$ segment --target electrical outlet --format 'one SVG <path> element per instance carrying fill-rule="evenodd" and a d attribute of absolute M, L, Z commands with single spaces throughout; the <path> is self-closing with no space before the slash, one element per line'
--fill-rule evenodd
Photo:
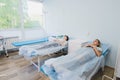
<path fill-rule="evenodd" d="M 87 35 L 88 37 L 90 34 L 90 32 L 88 32 Z"/>

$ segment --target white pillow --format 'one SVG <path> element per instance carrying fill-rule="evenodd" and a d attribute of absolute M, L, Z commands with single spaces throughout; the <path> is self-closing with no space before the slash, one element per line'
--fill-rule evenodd
<path fill-rule="evenodd" d="M 88 41 L 86 40 L 79 39 L 75 39 L 73 40 L 69 40 L 68 51 L 68 53 L 73 53 L 80 48 L 81 48 L 81 43 Z"/>

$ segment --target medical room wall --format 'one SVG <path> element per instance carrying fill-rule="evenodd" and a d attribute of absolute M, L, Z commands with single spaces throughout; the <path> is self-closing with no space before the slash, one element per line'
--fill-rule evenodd
<path fill-rule="evenodd" d="M 111 46 L 111 52 L 107 55 L 106 64 L 107 65 L 111 67 L 114 67 L 115 65 L 116 57 L 117 53 L 118 45 L 120 39 L 119 34 L 120 36 L 120 4 L 120 0 L 46 0 L 42 3 L 44 3 L 45 23 L 45 29 L 50 35 L 61 34 L 66 34 L 73 37 L 78 38 L 92 40 L 96 38 L 100 39 L 103 42 L 109 43 Z"/>

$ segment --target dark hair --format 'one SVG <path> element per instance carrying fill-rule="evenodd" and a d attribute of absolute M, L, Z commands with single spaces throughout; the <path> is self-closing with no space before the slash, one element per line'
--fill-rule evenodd
<path fill-rule="evenodd" d="M 100 47 L 101 45 L 101 43 L 99 39 L 95 39 L 99 42 L 98 43 L 97 47 Z"/>
<path fill-rule="evenodd" d="M 68 39 L 70 38 L 66 35 L 63 36 L 67 38 L 66 41 L 70 40 Z"/>

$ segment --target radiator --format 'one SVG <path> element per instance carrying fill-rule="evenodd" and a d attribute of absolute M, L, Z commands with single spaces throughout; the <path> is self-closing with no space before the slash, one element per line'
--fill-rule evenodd
<path fill-rule="evenodd" d="M 18 42 L 19 41 L 19 37 L 7 37 L 9 38 L 5 38 L 5 45 L 6 49 L 9 49 L 7 50 L 12 49 L 17 48 L 12 45 L 13 42 Z"/>

